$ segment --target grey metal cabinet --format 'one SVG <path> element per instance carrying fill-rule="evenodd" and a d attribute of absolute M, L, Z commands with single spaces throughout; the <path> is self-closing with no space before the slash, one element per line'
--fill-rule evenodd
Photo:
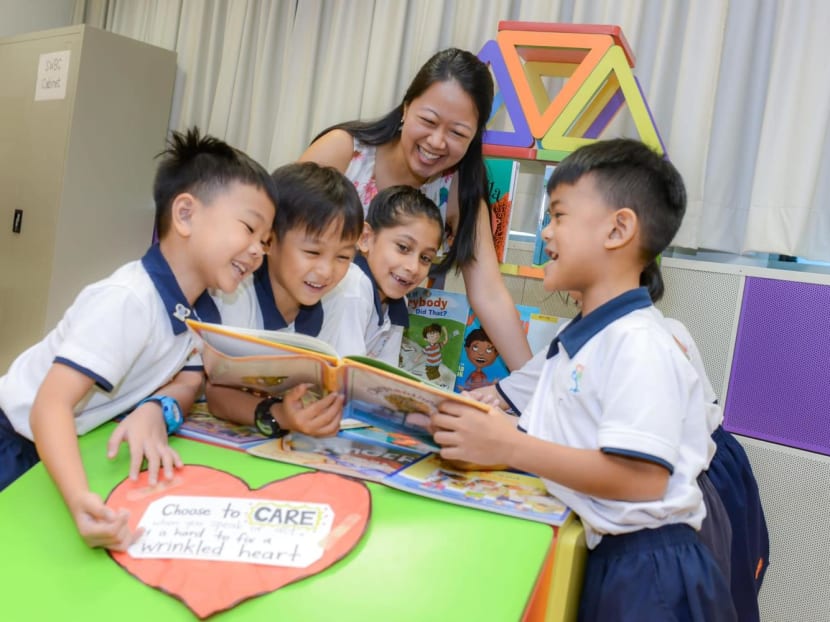
<path fill-rule="evenodd" d="M 88 26 L 75 26 L 0 39 L 0 375 L 18 354 L 44 336 L 55 324 L 83 286 L 106 276 L 121 264 L 141 256 L 151 241 L 153 223 L 152 182 L 155 170 L 154 156 L 164 149 L 176 72 L 176 53 Z"/>

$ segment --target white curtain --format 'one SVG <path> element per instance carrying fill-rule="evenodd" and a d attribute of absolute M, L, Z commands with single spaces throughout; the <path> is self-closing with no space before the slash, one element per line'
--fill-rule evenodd
<path fill-rule="evenodd" d="M 95 0 L 77 0 L 76 20 L 178 51 L 179 71 L 170 128 L 182 129 L 195 124 L 245 150 L 271 168 L 295 159 L 318 131 L 338 121 L 379 116 L 397 104 L 417 68 L 436 50 L 452 45 L 477 52 L 486 41 L 495 37 L 500 20 L 619 24 L 637 57 L 635 70 L 670 156 L 686 180 L 689 197 L 688 214 L 674 244 L 737 253 L 753 251 L 796 255 L 830 261 L 830 81 L 826 63 L 830 55 L 830 4 L 823 0 Z"/>

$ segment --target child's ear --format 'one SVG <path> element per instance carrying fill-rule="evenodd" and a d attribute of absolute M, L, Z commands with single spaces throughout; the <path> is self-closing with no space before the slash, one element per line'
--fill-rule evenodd
<path fill-rule="evenodd" d="M 364 222 L 363 230 L 357 242 L 357 246 L 358 250 L 362 253 L 366 253 L 368 251 L 370 243 L 374 235 L 374 231 L 369 223 Z"/>
<path fill-rule="evenodd" d="M 606 240 L 605 245 L 606 249 L 614 249 L 622 247 L 628 244 L 636 235 L 639 227 L 639 223 L 637 215 L 631 208 L 622 208 L 617 210 L 613 214 L 613 220 L 611 230 Z"/>
<path fill-rule="evenodd" d="M 183 193 L 176 196 L 173 200 L 171 207 L 171 227 L 183 237 L 189 237 L 192 230 L 192 222 L 193 216 L 198 207 L 198 199 L 189 193 Z"/>

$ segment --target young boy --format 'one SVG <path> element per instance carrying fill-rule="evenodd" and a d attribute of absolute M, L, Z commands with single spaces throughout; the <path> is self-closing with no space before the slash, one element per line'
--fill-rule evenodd
<path fill-rule="evenodd" d="M 355 246 L 363 229 L 363 208 L 353 184 L 336 169 L 310 162 L 288 164 L 275 170 L 272 175 L 279 197 L 279 205 L 274 223 L 274 241 L 261 267 L 232 294 L 221 292 L 214 296 L 224 324 L 249 328 L 293 331 L 322 339 L 340 351 L 348 327 L 342 328 L 328 318 L 320 301 L 323 296 L 334 289 L 346 274 L 355 255 Z M 256 416 L 266 419 L 266 428 L 278 436 L 292 429 L 313 436 L 326 436 L 336 433 L 342 411 L 342 397 L 334 393 L 307 404 L 309 385 L 296 386 L 278 398 L 261 397 L 232 388 L 208 384 L 206 390 L 210 410 L 215 416 L 245 425 L 254 425 Z"/>
<path fill-rule="evenodd" d="M 706 504 L 707 512 L 700 533 L 701 540 L 708 545 L 716 561 L 729 579 L 732 597 L 739 620 L 747 622 L 759 621 L 758 595 L 769 558 L 769 538 L 757 483 L 746 453 L 736 439 L 722 427 L 723 414 L 705 369 L 701 355 L 690 333 L 682 323 L 671 318 L 663 318 L 666 328 L 697 371 L 703 385 L 706 408 L 707 429 L 714 440 L 710 442 L 706 469 L 698 479 Z M 540 352 L 521 368 L 497 383 L 471 392 L 474 398 L 520 414 L 528 406 L 544 365 L 546 352 Z M 664 288 L 659 268 L 653 263 L 641 276 L 641 285 L 646 286 L 654 304 L 662 298 Z"/>
<path fill-rule="evenodd" d="M 201 137 L 195 128 L 185 135 L 174 133 L 157 171 L 154 187 L 159 244 L 152 246 L 141 260 L 126 264 L 107 278 L 84 288 L 52 332 L 17 358 L 0 381 L 0 479 L 5 487 L 40 458 L 58 487 L 87 545 L 125 550 L 136 537 L 128 528 L 126 512 L 116 512 L 105 506 L 100 497 L 89 489 L 76 437 L 127 411 L 133 410 L 117 426 L 108 443 L 108 457 L 114 458 L 122 441 L 130 445 L 130 477 L 135 479 L 146 458 L 150 483 L 155 483 L 160 469 L 168 480 L 181 461 L 166 439 L 180 424 L 202 384 L 201 363 L 195 340 L 183 322 L 188 316 L 217 321 L 218 314 L 205 290 L 210 287 L 232 292 L 247 274 L 258 268 L 270 239 L 276 198 L 269 174 L 250 158 L 213 137 Z"/>
<path fill-rule="evenodd" d="M 581 620 L 641 620 L 646 611 L 651 618 L 714 621 L 736 619 L 725 577 L 697 536 L 705 511 L 696 479 L 706 463 L 709 442 L 701 380 L 665 327 L 645 288 L 639 288 L 640 273 L 673 238 L 684 215 L 686 198 L 682 179 L 672 165 L 639 142 L 621 139 L 594 143 L 577 150 L 557 166 L 548 184 L 551 222 L 543 231 L 549 261 L 545 267 L 544 286 L 547 291 L 576 291 L 582 295 L 582 311 L 552 342 L 535 391 L 518 424 L 495 408 L 485 415 L 463 406 L 446 403 L 432 421 L 445 458 L 482 464 L 501 463 L 542 476 L 551 492 L 573 508 L 583 521 L 589 553 L 580 609 Z"/>

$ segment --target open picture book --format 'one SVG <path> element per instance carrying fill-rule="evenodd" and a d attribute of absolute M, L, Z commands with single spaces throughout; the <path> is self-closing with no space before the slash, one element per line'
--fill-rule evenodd
<path fill-rule="evenodd" d="M 211 383 L 271 395 L 279 394 L 299 384 L 309 383 L 320 396 L 336 391 L 342 393 L 347 404 L 355 403 L 361 410 L 371 412 L 389 422 L 399 422 L 412 417 L 426 417 L 437 410 L 438 403 L 449 400 L 463 403 L 486 412 L 487 406 L 437 386 L 401 369 L 367 357 L 352 356 L 341 358 L 327 343 L 315 338 L 285 331 L 253 330 L 188 320 L 187 325 L 200 336 L 204 344 L 202 358 L 206 374 Z"/>
<path fill-rule="evenodd" d="M 439 449 L 427 431 L 404 420 L 395 423 L 350 404 L 344 411 L 344 416 L 354 421 L 363 421 L 366 426 L 343 429 L 334 437 L 317 438 L 295 433 L 248 448 L 248 453 L 265 458 L 376 482 L 407 492 L 459 505 L 553 525 L 562 525 L 571 512 L 561 501 L 549 494 L 542 480 L 534 475 L 510 470 L 467 470 L 442 460 L 438 453 Z"/>

